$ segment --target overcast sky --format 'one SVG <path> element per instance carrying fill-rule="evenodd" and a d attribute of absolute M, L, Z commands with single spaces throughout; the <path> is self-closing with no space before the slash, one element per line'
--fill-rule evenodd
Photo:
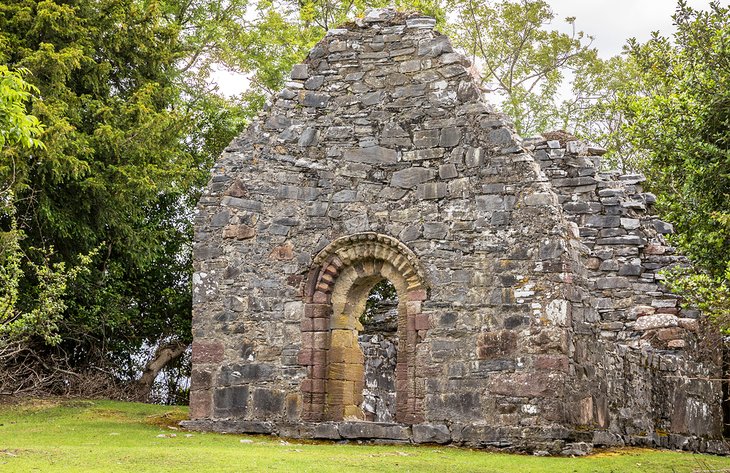
<path fill-rule="evenodd" d="M 665 35 L 670 35 L 674 30 L 671 17 L 676 8 L 677 0 L 548 0 L 556 15 L 555 27 L 564 27 L 563 19 L 570 16 L 576 17 L 576 28 L 594 37 L 593 46 L 597 48 L 602 58 L 608 58 L 621 52 L 622 47 L 627 38 L 634 37 L 642 42 L 648 39 L 652 31 L 659 31 Z M 221 70 L 215 77 L 222 91 L 229 95 L 241 92 L 247 83 L 245 78 Z M 707 9 L 711 0 L 687 0 L 690 6 L 699 9 Z"/>
<path fill-rule="evenodd" d="M 670 35 L 674 30 L 671 16 L 675 12 L 677 0 L 547 0 L 558 18 L 562 20 L 570 15 L 576 17 L 576 28 L 595 37 L 593 46 L 597 48 L 601 57 L 607 58 L 619 53 L 627 38 L 634 37 L 642 42 L 648 39 L 652 31 L 659 31 L 665 35 Z M 688 0 L 687 4 L 693 8 L 707 10 L 710 0 Z"/>

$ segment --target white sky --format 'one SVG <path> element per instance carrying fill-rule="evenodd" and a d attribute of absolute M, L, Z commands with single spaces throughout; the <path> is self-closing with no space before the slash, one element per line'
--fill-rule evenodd
<path fill-rule="evenodd" d="M 668 37 L 674 30 L 671 17 L 676 8 L 677 0 L 547 0 L 556 14 L 555 27 L 562 29 L 564 17 L 576 16 L 576 29 L 594 37 L 593 46 L 597 48 L 601 57 L 605 59 L 620 53 L 623 46 L 628 38 L 635 36 L 641 43 L 649 38 L 652 31 L 659 31 Z M 244 76 L 223 71 L 219 71 L 214 77 L 224 95 L 232 95 L 242 92 L 249 83 Z M 694 8 L 706 10 L 711 0 L 688 0 L 688 5 Z"/>
<path fill-rule="evenodd" d="M 641 43 L 649 38 L 652 31 L 659 31 L 663 34 L 669 36 L 674 30 L 671 16 L 675 12 L 677 0 L 547 0 L 556 15 L 556 19 L 563 19 L 569 16 L 576 16 L 576 28 L 595 37 L 593 44 L 598 50 L 601 57 L 605 59 L 619 53 L 627 38 L 636 37 Z M 687 0 L 688 5 L 696 9 L 707 10 L 709 6 L 710 0 Z"/>

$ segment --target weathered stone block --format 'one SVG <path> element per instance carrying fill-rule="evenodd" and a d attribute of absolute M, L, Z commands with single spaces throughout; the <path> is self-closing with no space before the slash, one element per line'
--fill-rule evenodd
<path fill-rule="evenodd" d="M 323 108 L 327 107 L 328 102 L 330 98 L 329 95 L 315 92 L 311 91 L 307 91 L 303 93 L 302 104 L 306 107 Z"/>
<path fill-rule="evenodd" d="M 451 442 L 451 433 L 448 427 L 443 424 L 417 424 L 412 426 L 413 434 L 413 441 L 416 443 L 426 443 L 445 444 Z"/>
<path fill-rule="evenodd" d="M 193 363 L 200 364 L 221 363 L 224 358 L 224 346 L 222 342 L 216 341 L 207 341 L 202 340 L 196 341 L 192 344 L 192 359 Z"/>
<path fill-rule="evenodd" d="M 439 141 L 439 146 L 446 148 L 454 147 L 454 146 L 458 145 L 461 140 L 462 130 L 456 127 L 447 127 L 441 130 Z"/>
<path fill-rule="evenodd" d="M 265 381 L 269 380 L 274 372 L 274 366 L 269 363 L 252 363 L 224 365 L 221 369 L 218 378 L 217 384 L 223 386 L 236 384 L 249 383 L 255 381 Z"/>
<path fill-rule="evenodd" d="M 656 315 L 649 315 L 638 318 L 634 325 L 634 330 L 649 330 L 667 327 L 674 327 L 678 326 L 678 318 L 673 315 L 658 314 Z"/>
<path fill-rule="evenodd" d="M 261 417 L 274 416 L 281 416 L 284 411 L 285 393 L 278 390 L 263 388 L 256 388 L 253 390 L 252 401 L 252 406 L 254 414 Z"/>
<path fill-rule="evenodd" d="M 625 288 L 629 286 L 629 282 L 626 278 L 622 277 L 604 277 L 596 279 L 596 287 L 599 289 L 614 289 Z"/>
<path fill-rule="evenodd" d="M 409 429 L 405 426 L 389 424 L 385 424 L 370 422 L 345 422 L 340 424 L 338 429 L 342 438 L 351 439 L 379 439 L 402 440 L 408 440 L 410 436 Z"/>
<path fill-rule="evenodd" d="M 508 358 L 513 354 L 517 347 L 517 341 L 518 337 L 517 332 L 510 330 L 500 330 L 495 332 L 486 332 L 480 333 L 477 339 L 477 354 L 478 358 L 483 360 L 490 359 Z"/>
<path fill-rule="evenodd" d="M 397 162 L 397 153 L 395 150 L 378 146 L 371 146 L 373 147 L 361 148 L 357 148 L 345 150 L 343 158 L 348 161 L 372 164 L 393 164 Z"/>
<path fill-rule="evenodd" d="M 448 232 L 448 226 L 446 223 L 438 222 L 427 222 L 423 224 L 423 234 L 425 238 L 430 239 L 441 239 L 445 238 Z"/>
<path fill-rule="evenodd" d="M 292 79 L 303 80 L 309 78 L 308 65 L 304 64 L 295 64 L 292 69 L 290 76 Z"/>
<path fill-rule="evenodd" d="M 447 164 L 439 166 L 439 177 L 442 179 L 450 179 L 454 178 L 458 176 L 458 172 L 454 164 Z"/>
<path fill-rule="evenodd" d="M 429 181 L 435 177 L 435 171 L 429 169 L 417 167 L 411 167 L 393 173 L 390 183 L 391 186 L 405 188 L 412 188 L 419 184 Z"/>
<path fill-rule="evenodd" d="M 217 388 L 214 393 L 214 398 L 213 403 L 216 417 L 243 416 L 247 413 L 248 404 L 249 390 L 248 386 L 236 386 L 232 387 Z"/>
<path fill-rule="evenodd" d="M 520 372 L 518 373 L 495 373 L 489 384 L 489 391 L 494 395 L 502 395 L 518 397 L 562 397 L 562 387 L 563 375 L 552 372 Z"/>
<path fill-rule="evenodd" d="M 424 200 L 441 199 L 447 195 L 447 187 L 446 183 L 442 182 L 438 182 L 434 183 L 429 183 L 419 184 L 417 187 L 417 192 L 418 198 Z"/>

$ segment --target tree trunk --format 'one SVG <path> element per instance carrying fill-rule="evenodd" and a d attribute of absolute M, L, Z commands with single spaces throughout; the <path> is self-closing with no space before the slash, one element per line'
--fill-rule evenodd
<path fill-rule="evenodd" d="M 179 341 L 174 341 L 162 346 L 157 349 L 154 356 L 147 364 L 140 378 L 137 382 L 137 386 L 138 400 L 143 401 L 148 400 L 152 388 L 155 380 L 160 371 L 168 364 L 178 358 L 184 353 L 188 345 Z"/>

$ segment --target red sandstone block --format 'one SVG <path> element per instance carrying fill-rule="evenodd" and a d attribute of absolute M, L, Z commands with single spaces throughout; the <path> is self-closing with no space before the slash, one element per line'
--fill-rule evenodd
<path fill-rule="evenodd" d="M 323 332 L 328 331 L 329 327 L 329 319 L 325 319 L 319 318 L 314 319 L 304 318 L 301 323 L 301 332 Z"/>
<path fill-rule="evenodd" d="M 326 365 L 327 359 L 327 350 L 318 349 L 314 349 L 312 355 L 312 359 L 313 365 L 322 365 L 322 366 Z"/>
<path fill-rule="evenodd" d="M 406 323 L 406 329 L 409 333 L 410 332 L 415 330 L 415 315 L 408 314 L 407 316 Z"/>
<path fill-rule="evenodd" d="M 657 308 L 656 313 L 659 314 L 670 314 L 677 315 L 679 312 L 679 308 L 673 307 L 663 307 L 661 308 Z"/>
<path fill-rule="evenodd" d="M 406 338 L 405 349 L 406 354 L 415 354 L 417 343 L 417 333 L 415 329 L 410 329 L 412 330 L 407 330 L 406 334 Z M 415 325 L 415 320 L 414 323 Z"/>
<path fill-rule="evenodd" d="M 315 363 L 310 369 L 311 379 L 326 379 L 326 365 L 323 363 L 319 364 Z"/>
<path fill-rule="evenodd" d="M 302 343 L 301 348 L 304 349 L 312 349 L 314 344 L 314 333 L 308 331 L 301 334 L 302 338 Z"/>
<path fill-rule="evenodd" d="M 310 320 L 314 321 L 313 322 L 313 331 L 325 331 L 329 330 L 329 322 L 330 322 L 328 318 L 315 318 Z"/>
<path fill-rule="evenodd" d="M 409 291 L 407 295 L 407 300 L 410 301 L 423 301 L 427 299 L 426 289 L 419 289 L 421 290 L 417 290 Z"/>
<path fill-rule="evenodd" d="M 309 366 L 314 364 L 313 359 L 313 350 L 309 348 L 304 348 L 298 353 L 297 360 L 299 364 L 305 366 Z"/>
<path fill-rule="evenodd" d="M 192 420 L 208 418 L 211 417 L 212 409 L 212 397 L 210 391 L 206 390 L 191 390 L 189 400 L 190 417 Z"/>
<path fill-rule="evenodd" d="M 312 382 L 312 394 L 316 393 L 323 394 L 326 392 L 325 387 L 325 380 L 323 379 L 313 379 Z"/>
<path fill-rule="evenodd" d="M 569 360 L 567 356 L 561 355 L 538 355 L 535 359 L 535 368 L 542 370 L 556 370 L 566 372 L 568 372 L 569 368 Z"/>
<path fill-rule="evenodd" d="M 328 347 L 329 333 L 325 332 L 313 332 L 313 348 L 323 350 Z"/>
<path fill-rule="evenodd" d="M 342 420 L 344 416 L 344 405 L 333 405 L 329 404 L 325 406 L 325 411 L 323 417 L 324 419 L 334 421 L 338 420 Z"/>
<path fill-rule="evenodd" d="M 313 332 L 314 330 L 314 324 L 313 319 L 311 319 L 305 318 L 301 323 L 301 331 L 304 332 Z"/>
<path fill-rule="evenodd" d="M 320 280 L 317 284 L 316 287 L 317 292 L 327 294 L 331 293 L 331 288 L 327 284 L 325 281 Z M 317 293 L 315 293 L 315 298 L 316 296 Z"/>
<path fill-rule="evenodd" d="M 331 306 L 328 304 L 320 304 L 310 303 L 304 305 L 304 316 L 310 318 L 328 318 L 331 311 Z"/>
<path fill-rule="evenodd" d="M 313 394 L 316 393 L 325 393 L 325 385 L 324 380 L 319 380 L 305 379 L 301 383 L 301 391 L 304 393 L 309 393 Z"/>
<path fill-rule="evenodd" d="M 224 355 L 224 346 L 222 342 L 218 341 L 200 341 L 192 343 L 192 362 L 196 364 L 213 363 L 219 363 L 223 361 Z"/>
<path fill-rule="evenodd" d="M 429 314 L 419 314 L 414 317 L 414 326 L 415 330 L 429 330 L 430 326 Z"/>
<path fill-rule="evenodd" d="M 312 297 L 312 301 L 317 304 L 326 304 L 329 300 L 329 296 L 327 293 L 320 291 L 316 291 Z"/>
<path fill-rule="evenodd" d="M 317 404 L 311 403 L 309 404 L 305 403 L 302 412 L 301 416 L 302 420 L 306 421 L 317 422 L 323 420 L 323 416 L 322 414 L 323 408 L 323 404 Z"/>

